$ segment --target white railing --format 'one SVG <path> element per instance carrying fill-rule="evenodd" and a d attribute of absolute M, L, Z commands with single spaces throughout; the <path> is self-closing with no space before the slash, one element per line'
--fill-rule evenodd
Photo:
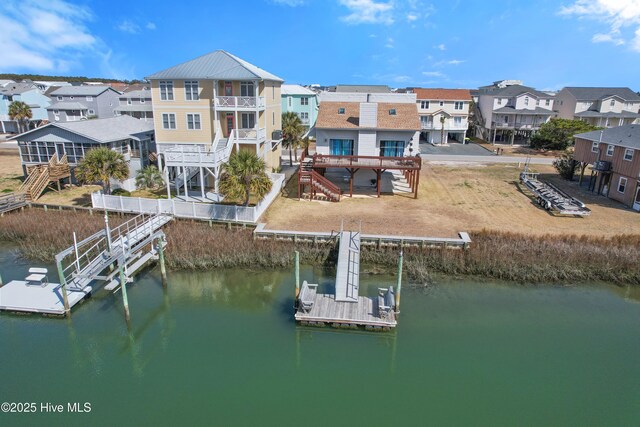
<path fill-rule="evenodd" d="M 230 143 L 223 149 L 219 149 L 214 151 L 210 148 L 202 145 L 189 145 L 185 144 L 181 145 L 166 145 L 158 144 L 158 152 L 164 155 L 164 159 L 167 166 L 215 166 L 228 160 L 230 152 Z"/>
<path fill-rule="evenodd" d="M 129 213 L 168 214 L 178 217 L 196 219 L 256 223 L 260 217 L 279 195 L 284 183 L 285 174 L 268 174 L 273 183 L 271 191 L 255 206 L 247 207 L 232 205 L 180 201 L 175 199 L 152 199 L 136 197 L 105 195 L 100 191 L 92 194 L 92 204 L 93 208 Z"/>
<path fill-rule="evenodd" d="M 260 128 L 258 129 L 255 128 L 251 129 L 236 129 L 238 140 L 254 140 L 261 141 L 266 139 L 266 128 Z"/>
<path fill-rule="evenodd" d="M 216 96 L 215 99 L 215 106 L 218 108 L 265 108 L 265 97 L 238 96 Z"/>

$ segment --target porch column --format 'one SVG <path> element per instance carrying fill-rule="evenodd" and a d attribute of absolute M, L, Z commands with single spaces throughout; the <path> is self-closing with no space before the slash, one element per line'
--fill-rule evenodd
<path fill-rule="evenodd" d="M 219 192 L 219 185 L 220 167 L 218 166 L 216 167 L 214 167 L 214 191 L 217 195 Z"/>
<path fill-rule="evenodd" d="M 185 199 L 187 202 L 189 199 L 187 186 L 186 177 L 187 177 L 186 166 L 183 165 L 182 169 L 183 177 L 183 184 Z"/>
<path fill-rule="evenodd" d="M 201 190 L 201 195 L 204 200 L 205 198 L 205 184 L 204 179 L 203 168 L 201 167 L 199 167 L 199 175 Z"/>
<path fill-rule="evenodd" d="M 168 169 L 169 167 L 165 165 L 164 172 L 166 185 L 167 191 L 168 200 L 171 200 L 170 183 L 169 178 L 169 174 Z"/>
<path fill-rule="evenodd" d="M 380 191 L 381 187 L 380 183 L 381 177 L 381 170 L 377 169 L 376 171 L 377 179 L 377 197 L 380 198 Z"/>
<path fill-rule="evenodd" d="M 421 172 L 420 169 L 416 169 L 418 170 L 415 170 L 415 182 L 414 195 L 414 199 L 417 199 L 418 195 L 419 184 L 420 172 Z"/>

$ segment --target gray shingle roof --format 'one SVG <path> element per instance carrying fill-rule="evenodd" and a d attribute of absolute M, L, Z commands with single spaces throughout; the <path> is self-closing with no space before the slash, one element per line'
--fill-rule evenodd
<path fill-rule="evenodd" d="M 485 94 L 502 97 L 512 97 L 520 95 L 525 93 L 529 93 L 539 98 L 553 98 L 553 96 L 543 92 L 537 90 L 533 88 L 521 85 L 511 85 L 503 88 L 485 87 L 480 87 L 480 95 Z"/>
<path fill-rule="evenodd" d="M 30 141 L 29 135 L 42 130 L 50 126 L 58 127 L 95 141 L 101 143 L 105 143 L 133 138 L 138 139 L 135 135 L 150 132 L 154 130 L 153 123 L 137 119 L 126 115 L 103 119 L 84 120 L 80 121 L 59 123 L 51 123 L 16 136 L 10 139 L 22 141 Z"/>
<path fill-rule="evenodd" d="M 202 79 L 251 80 L 258 79 L 260 80 L 283 81 L 282 79 L 223 50 L 217 50 L 150 75 L 145 79 Z"/>
<path fill-rule="evenodd" d="M 5 95 L 12 95 L 21 94 L 38 88 L 34 85 L 29 83 L 10 83 L 0 89 L 0 94 Z"/>
<path fill-rule="evenodd" d="M 120 99 L 133 98 L 140 98 L 151 99 L 151 91 L 149 90 L 136 90 L 134 91 L 126 92 L 119 97 Z"/>
<path fill-rule="evenodd" d="M 373 93 L 391 93 L 389 86 L 383 85 L 350 85 L 340 84 L 336 86 L 335 92 Z"/>
<path fill-rule="evenodd" d="M 626 125 L 624 126 L 614 127 L 602 130 L 588 132 L 575 135 L 576 138 L 586 139 L 592 141 L 600 141 L 607 144 L 629 148 L 640 149 L 640 125 Z"/>
<path fill-rule="evenodd" d="M 566 87 L 565 89 L 573 95 L 578 101 L 597 100 L 603 99 L 614 95 L 619 97 L 626 101 L 640 101 L 640 96 L 629 88 L 625 87 Z"/>
<path fill-rule="evenodd" d="M 50 95 L 55 96 L 97 96 L 106 91 L 107 90 L 113 90 L 118 93 L 118 92 L 108 86 L 100 85 L 90 85 L 86 86 L 64 86 L 57 89 L 50 93 Z"/>
<path fill-rule="evenodd" d="M 584 117 L 586 118 L 591 117 L 620 118 L 639 118 L 640 114 L 627 111 L 627 112 L 618 113 L 612 112 L 601 112 L 590 110 L 581 112 L 577 113 L 576 112 L 575 116 L 580 117 Z"/>
<path fill-rule="evenodd" d="M 48 110 L 86 110 L 89 108 L 88 107 L 78 102 L 58 102 L 51 105 L 46 108 Z"/>

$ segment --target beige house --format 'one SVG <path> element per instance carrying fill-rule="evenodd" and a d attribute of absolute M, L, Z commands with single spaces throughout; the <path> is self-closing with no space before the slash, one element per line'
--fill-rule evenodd
<path fill-rule="evenodd" d="M 415 88 L 411 90 L 416 94 L 418 112 L 420 119 L 422 136 L 428 143 L 436 145 L 444 145 L 450 142 L 464 142 L 469 123 L 469 109 L 472 99 L 469 90 L 463 89 L 429 89 Z"/>
<path fill-rule="evenodd" d="M 159 163 L 168 185 L 174 187 L 180 196 L 188 200 L 217 201 L 220 168 L 234 150 L 247 150 L 255 153 L 266 162 L 269 171 L 280 166 L 281 142 L 281 89 L 282 79 L 225 51 L 219 50 L 148 76 L 151 85 L 152 103 Z"/>
<path fill-rule="evenodd" d="M 577 119 L 582 120 L 595 126 L 608 128 L 638 123 L 640 104 L 640 96 L 629 88 L 619 87 L 564 87 L 556 96 L 555 109 L 558 113 L 558 118 L 569 119 Z"/>

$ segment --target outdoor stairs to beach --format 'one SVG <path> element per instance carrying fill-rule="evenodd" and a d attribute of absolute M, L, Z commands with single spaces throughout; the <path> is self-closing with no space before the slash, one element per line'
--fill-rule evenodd
<path fill-rule="evenodd" d="M 70 176 L 70 170 L 66 154 L 60 160 L 54 155 L 47 164 L 37 165 L 29 168 L 27 178 L 19 188 L 19 192 L 25 194 L 26 200 L 29 202 L 37 200 L 48 186 L 50 182 L 58 181 L 62 179 Z"/>
<path fill-rule="evenodd" d="M 319 193 L 324 196 L 328 201 L 339 202 L 342 192 L 338 187 L 326 178 L 314 170 L 312 167 L 311 159 L 303 159 L 300 165 L 299 178 L 301 184 L 310 185 L 312 194 L 310 197 L 317 198 L 318 194 Z"/>

